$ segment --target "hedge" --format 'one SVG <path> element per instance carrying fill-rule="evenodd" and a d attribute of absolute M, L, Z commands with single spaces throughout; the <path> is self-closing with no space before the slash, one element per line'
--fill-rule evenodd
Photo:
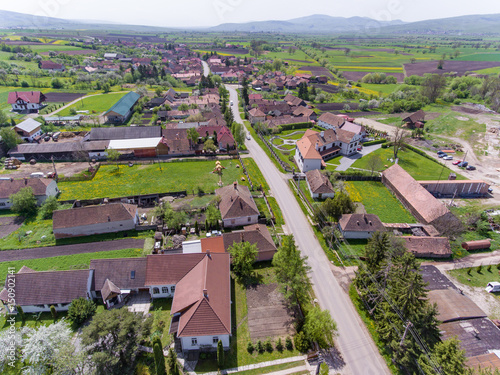
<path fill-rule="evenodd" d="M 388 141 L 384 138 L 382 139 L 371 141 L 370 141 L 363 143 L 363 146 L 368 146 L 372 145 L 381 144 L 386 142 Z"/>
<path fill-rule="evenodd" d="M 428 159 L 433 161 L 438 164 L 442 166 L 446 166 L 446 165 L 432 157 L 423 151 L 415 147 L 408 144 L 405 144 L 405 147 L 410 150 Z"/>
<path fill-rule="evenodd" d="M 301 123 L 288 124 L 280 125 L 278 127 L 280 130 L 280 132 L 287 130 L 302 129 L 306 128 L 310 128 L 314 125 L 312 123 L 308 122 L 303 122 Z"/>

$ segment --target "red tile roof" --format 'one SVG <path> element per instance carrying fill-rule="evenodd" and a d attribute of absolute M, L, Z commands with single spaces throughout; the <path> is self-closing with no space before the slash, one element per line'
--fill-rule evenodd
<path fill-rule="evenodd" d="M 447 237 L 432 237 L 410 236 L 401 236 L 400 238 L 403 240 L 408 251 L 412 252 L 416 257 L 450 257 L 452 254 L 450 244 Z"/>
<path fill-rule="evenodd" d="M 206 254 L 198 253 L 196 254 L 179 254 L 157 255 L 148 255 L 147 258 L 145 286 L 166 285 L 171 285 L 176 284 L 203 259 Z"/>
<path fill-rule="evenodd" d="M 79 226 L 121 221 L 130 220 L 134 218 L 137 209 L 136 205 L 121 203 L 114 203 L 104 205 L 83 207 L 64 210 L 58 210 L 53 212 L 53 229 L 71 228 Z"/>
<path fill-rule="evenodd" d="M 9 92 L 8 97 L 8 103 L 10 104 L 14 104 L 16 103 L 18 99 L 22 99 L 24 101 L 28 103 L 35 103 L 39 104 L 43 102 L 45 100 L 45 96 L 39 91 L 32 91 L 20 92 L 14 91 L 16 92 Z"/>

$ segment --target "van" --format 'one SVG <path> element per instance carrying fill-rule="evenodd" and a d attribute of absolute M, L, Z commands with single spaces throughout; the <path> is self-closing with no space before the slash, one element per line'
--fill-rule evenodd
<path fill-rule="evenodd" d="M 30 178 L 45 178 L 45 174 L 42 172 L 35 172 L 30 174 Z"/>
<path fill-rule="evenodd" d="M 489 282 L 487 285 L 488 286 L 484 289 L 489 293 L 496 292 L 500 292 L 500 282 Z"/>

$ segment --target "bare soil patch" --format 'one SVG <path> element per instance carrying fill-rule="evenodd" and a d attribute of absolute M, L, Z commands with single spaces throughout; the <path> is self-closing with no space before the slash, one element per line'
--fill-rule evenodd
<path fill-rule="evenodd" d="M 68 103 L 80 98 L 86 95 L 85 93 L 74 93 L 54 92 L 50 92 L 45 94 L 46 98 L 46 102 L 59 102 Z"/>
<path fill-rule="evenodd" d="M 332 73 L 326 68 L 318 66 L 303 66 L 298 69 L 300 70 L 311 71 L 312 74 L 316 76 L 325 75 L 331 77 L 333 77 Z"/>
<path fill-rule="evenodd" d="M 248 325 L 251 339 L 254 340 L 264 339 L 270 337 L 285 337 L 294 333 L 293 320 L 294 320 L 293 313 L 287 306 L 277 284 L 271 284 L 267 285 L 259 285 L 247 288 L 246 294 L 247 298 L 248 316 Z"/>
<path fill-rule="evenodd" d="M 500 62 L 478 61 L 450 61 L 446 60 L 442 69 L 437 69 L 438 61 L 430 61 L 420 62 L 413 64 L 404 64 L 404 68 L 407 76 L 415 75 L 422 76 L 426 73 L 441 74 L 456 72 L 459 76 L 463 75 L 467 72 L 496 67 L 500 66 Z"/>
<path fill-rule="evenodd" d="M 30 165 L 28 162 L 24 162 L 19 169 L 15 170 L 3 171 L 2 176 L 6 176 L 7 175 L 14 178 L 19 178 L 30 177 L 31 173 L 38 172 L 42 172 L 46 174 L 53 172 L 53 167 L 52 163 L 38 163 L 34 165 Z M 59 175 L 64 175 L 65 177 L 69 177 L 73 175 L 81 172 L 90 168 L 88 163 L 76 163 L 56 163 L 56 168 Z"/>

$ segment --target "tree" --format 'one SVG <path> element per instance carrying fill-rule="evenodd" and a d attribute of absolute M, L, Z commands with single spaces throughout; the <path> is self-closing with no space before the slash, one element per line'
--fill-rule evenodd
<path fill-rule="evenodd" d="M 465 351 L 460 349 L 460 342 L 456 337 L 437 343 L 431 355 L 432 362 L 439 366 L 442 374 L 451 375 L 463 375 L 468 374 L 466 364 L 467 359 L 465 355 Z M 419 363 L 423 371 L 427 375 L 432 375 L 436 373 L 435 369 L 431 364 L 428 357 L 424 355 L 420 356 Z"/>
<path fill-rule="evenodd" d="M 408 131 L 407 131 L 402 128 L 397 127 L 394 129 L 393 136 L 393 151 L 394 159 L 397 159 L 398 155 L 398 152 L 404 148 L 408 139 L 409 135 Z"/>
<path fill-rule="evenodd" d="M 53 80 L 52 78 L 51 84 L 52 88 L 57 89 L 63 88 L 64 87 L 64 83 L 58 78 L 54 78 Z"/>
<path fill-rule="evenodd" d="M 67 313 L 68 318 L 72 320 L 76 325 L 80 325 L 95 314 L 96 310 L 96 304 L 91 300 L 81 297 L 80 298 L 73 300 L 70 305 L 68 309 L 68 315 Z"/>
<path fill-rule="evenodd" d="M 210 228 L 217 228 L 219 225 L 219 220 L 221 220 L 221 214 L 218 208 L 213 205 L 209 205 L 206 211 L 205 212 L 206 220 Z"/>
<path fill-rule="evenodd" d="M 231 255 L 233 270 L 239 277 L 244 278 L 251 276 L 253 269 L 253 264 L 256 259 L 258 254 L 257 245 L 246 242 L 234 243 L 230 246 L 228 250 Z"/>
<path fill-rule="evenodd" d="M 121 154 L 117 150 L 113 149 L 107 149 L 107 158 L 109 161 L 116 162 L 116 169 L 120 170 L 119 169 L 119 165 L 118 161 L 120 157 Z"/>
<path fill-rule="evenodd" d="M 431 102 L 435 102 L 436 100 L 441 94 L 443 90 L 446 85 L 446 78 L 441 75 L 437 74 L 426 74 L 421 84 L 422 85 L 421 94 L 425 97 Z"/>
<path fill-rule="evenodd" d="M 337 332 L 337 326 L 335 322 L 331 317 L 329 311 L 323 310 L 318 306 L 314 306 L 307 314 L 303 328 L 304 331 L 309 340 L 317 342 L 320 347 L 325 349 L 334 345 L 334 337 Z"/>
<path fill-rule="evenodd" d="M 306 296 L 310 283 L 307 273 L 310 269 L 306 262 L 308 257 L 303 257 L 297 248 L 293 236 L 284 236 L 282 239 L 282 243 L 276 254 L 274 256 L 272 262 L 273 266 L 276 267 L 276 278 L 285 297 L 293 305 L 295 305 Z"/>
<path fill-rule="evenodd" d="M 161 97 L 163 93 L 163 89 L 162 91 L 161 87 L 157 87 L 155 91 L 155 93 L 157 97 Z"/>
<path fill-rule="evenodd" d="M 57 313 L 56 309 L 54 305 L 51 305 L 50 308 L 50 310 L 52 317 L 54 320 L 57 319 Z"/>
<path fill-rule="evenodd" d="M 156 375 L 166 375 L 165 359 L 164 356 L 163 351 L 163 347 L 161 341 L 161 339 L 157 336 L 156 336 L 153 342 L 153 349 L 155 365 L 155 369 Z"/>
<path fill-rule="evenodd" d="M 217 149 L 217 147 L 215 145 L 213 140 L 209 138 L 204 142 L 204 146 L 203 150 L 207 153 L 214 153 Z"/>
<path fill-rule="evenodd" d="M 305 332 L 303 331 L 299 331 L 294 337 L 294 345 L 297 350 L 302 353 L 306 353 L 309 349 L 310 347 L 310 343 L 306 336 Z"/>
<path fill-rule="evenodd" d="M 37 208 L 37 202 L 33 192 L 32 188 L 28 186 L 19 190 L 18 192 L 13 194 L 9 196 L 9 200 L 11 201 L 12 205 L 11 210 L 16 213 L 26 216 L 31 216 L 36 214 Z"/>
<path fill-rule="evenodd" d="M 6 152 L 15 147 L 22 142 L 21 138 L 18 135 L 13 129 L 7 128 L 4 128 L 0 129 L 0 136 L 2 140 L 2 149 Z"/>
<path fill-rule="evenodd" d="M 380 157 L 380 156 L 374 154 L 370 156 L 367 162 L 367 166 L 370 171 L 371 171 L 371 175 L 373 176 L 374 172 L 379 170 L 382 166 L 383 165 L 382 160 Z"/>
<path fill-rule="evenodd" d="M 106 374 L 113 374 L 120 375 L 133 373 L 136 357 L 139 352 L 138 346 L 143 339 L 149 335 L 151 324 L 151 318 L 144 319 L 142 315 L 131 312 L 126 308 L 106 310 L 95 315 L 89 325 L 83 328 L 81 336 L 83 345 L 89 346 L 88 351 L 92 358 L 97 373 Z"/>
<path fill-rule="evenodd" d="M 189 140 L 190 140 L 193 147 L 198 143 L 198 140 L 200 136 L 198 132 L 197 133 L 196 128 L 188 128 L 187 131 L 187 136 Z"/>
<path fill-rule="evenodd" d="M 54 196 L 49 196 L 42 205 L 40 209 L 40 213 L 42 218 L 45 219 L 51 219 L 54 211 L 58 209 L 59 205 L 59 204 L 56 197 Z"/>
<path fill-rule="evenodd" d="M 179 375 L 179 371 L 177 361 L 177 357 L 174 349 L 170 348 L 168 352 L 167 360 L 167 364 L 168 374 L 171 375 Z"/>
<path fill-rule="evenodd" d="M 218 368 L 220 369 L 223 367 L 224 363 L 224 350 L 223 345 L 221 340 L 219 340 L 217 346 L 217 360 Z"/>
<path fill-rule="evenodd" d="M 355 206 L 350 197 L 346 192 L 340 190 L 335 193 L 334 198 L 327 198 L 324 202 L 320 204 L 318 209 L 316 211 L 316 219 L 319 221 L 328 221 L 332 218 L 338 220 L 341 215 L 354 212 Z"/>

